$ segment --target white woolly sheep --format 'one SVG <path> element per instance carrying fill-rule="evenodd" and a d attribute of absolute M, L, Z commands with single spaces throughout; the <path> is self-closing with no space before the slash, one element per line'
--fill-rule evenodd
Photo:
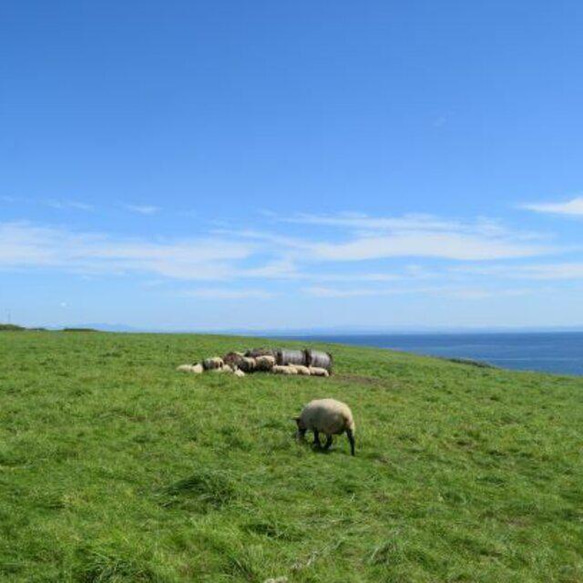
<path fill-rule="evenodd" d="M 309 368 L 305 366 L 301 365 L 290 365 L 290 367 L 294 368 L 297 374 L 299 375 L 303 375 L 308 376 L 311 374 Z"/>
<path fill-rule="evenodd" d="M 218 357 L 214 357 L 212 358 L 208 358 L 203 361 L 203 366 L 204 370 L 211 370 L 220 369 L 224 367 L 224 362 L 222 358 Z"/>
<path fill-rule="evenodd" d="M 201 364 L 199 363 L 193 365 L 187 364 L 181 365 L 177 367 L 177 370 L 182 372 L 186 372 L 195 374 L 199 374 L 203 372 L 203 368 Z"/>
<path fill-rule="evenodd" d="M 275 374 L 292 375 L 297 375 L 297 371 L 293 368 L 289 366 L 277 365 L 275 365 L 271 370 L 271 372 Z"/>
<path fill-rule="evenodd" d="M 224 365 L 220 368 L 208 369 L 211 371 L 209 372 L 218 373 L 230 373 L 234 372 L 234 370 L 231 366 L 227 365 Z"/>
<path fill-rule="evenodd" d="M 309 366 L 309 371 L 312 376 L 317 376 L 328 377 L 329 375 L 329 371 L 324 368 L 319 367 L 315 367 Z"/>
<path fill-rule="evenodd" d="M 272 370 L 275 365 L 276 361 L 275 357 L 270 355 L 263 355 L 255 357 L 255 362 L 256 366 L 255 367 L 257 371 L 263 371 L 268 372 Z"/>
<path fill-rule="evenodd" d="M 296 422 L 298 431 L 297 435 L 299 439 L 305 439 L 305 433 L 309 430 L 313 431 L 314 435 L 314 443 L 318 448 L 322 447 L 319 438 L 319 432 L 326 434 L 326 441 L 323 447 L 326 451 L 332 445 L 332 435 L 340 435 L 346 432 L 351 448 L 351 455 L 355 456 L 355 442 L 354 438 L 355 426 L 351 410 L 346 404 L 334 399 L 324 399 L 314 400 L 304 407 L 299 417 L 293 418 Z"/>
<path fill-rule="evenodd" d="M 238 377 L 245 377 L 246 375 L 244 371 L 238 368 L 233 371 L 233 374 Z"/>

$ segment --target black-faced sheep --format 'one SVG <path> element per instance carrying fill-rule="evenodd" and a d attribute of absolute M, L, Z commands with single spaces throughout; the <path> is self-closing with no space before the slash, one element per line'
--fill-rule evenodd
<path fill-rule="evenodd" d="M 336 400 L 328 398 L 324 399 L 314 400 L 304 407 L 299 417 L 293 418 L 296 422 L 298 431 L 298 438 L 303 440 L 307 431 L 310 430 L 314 432 L 314 444 L 320 448 L 322 447 L 319 439 L 320 432 L 326 434 L 326 441 L 323 447 L 326 451 L 332 445 L 332 435 L 340 435 L 346 432 L 351 448 L 351 455 L 355 456 L 355 442 L 354 438 L 355 426 L 351 410 L 346 404 Z"/>

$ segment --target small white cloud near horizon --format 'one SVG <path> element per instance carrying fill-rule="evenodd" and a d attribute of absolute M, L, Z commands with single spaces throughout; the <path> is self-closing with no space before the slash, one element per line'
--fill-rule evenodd
<path fill-rule="evenodd" d="M 571 216 L 583 216 L 583 196 L 577 196 L 567 201 L 555 203 L 530 203 L 521 205 L 521 208 L 535 212 Z"/>
<path fill-rule="evenodd" d="M 212 300 L 228 300 L 251 299 L 269 299 L 275 297 L 276 294 L 265 290 L 257 289 L 239 289 L 217 288 L 198 288 L 200 289 L 189 290 L 178 293 L 182 297 L 191 297 Z"/>
<path fill-rule="evenodd" d="M 416 288 L 378 288 L 374 289 L 366 288 L 340 289 L 314 286 L 301 290 L 307 295 L 319 298 L 339 299 L 361 297 L 381 297 L 395 295 L 430 295 L 462 300 L 479 300 L 500 297 L 515 297 L 529 294 L 533 290 L 523 289 L 492 289 L 469 287 L 459 287 L 443 286 Z"/>
<path fill-rule="evenodd" d="M 134 213 L 143 215 L 147 216 L 151 216 L 157 214 L 161 211 L 161 208 L 153 205 L 141 205 L 127 204 L 123 204 L 122 207 L 127 210 Z"/>

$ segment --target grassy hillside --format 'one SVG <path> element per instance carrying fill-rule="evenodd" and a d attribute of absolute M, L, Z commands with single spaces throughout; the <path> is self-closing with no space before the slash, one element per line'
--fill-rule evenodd
<path fill-rule="evenodd" d="M 174 371 L 177 364 L 259 344 L 253 339 L 183 335 L 133 335 L 36 332 L 0 335 L 0 581 L 167 582 L 223 582 L 275 580 L 293 582 L 578 582 L 583 580 L 583 379 L 501 371 L 370 349 L 333 347 L 338 373 L 331 379 L 256 375 L 241 379 L 220 375 L 191 376 Z M 330 453 L 318 453 L 294 443 L 292 418 L 312 397 L 340 398 L 352 407 L 357 423 L 357 455 L 352 459 L 345 436 L 337 440 Z"/>

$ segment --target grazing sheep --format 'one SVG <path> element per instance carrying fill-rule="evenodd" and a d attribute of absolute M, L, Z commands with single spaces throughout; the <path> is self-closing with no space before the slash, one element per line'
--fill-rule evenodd
<path fill-rule="evenodd" d="M 325 368 L 315 367 L 309 366 L 309 371 L 312 376 L 318 376 L 327 377 L 329 376 L 329 372 Z"/>
<path fill-rule="evenodd" d="M 326 451 L 332 445 L 332 435 L 340 435 L 346 432 L 351 448 L 351 455 L 355 456 L 355 442 L 354 438 L 355 426 L 351 410 L 346 404 L 334 399 L 324 399 L 314 400 L 304 407 L 299 417 L 293 418 L 296 422 L 298 431 L 297 435 L 299 439 L 304 439 L 307 431 L 312 430 L 314 434 L 314 444 L 320 448 L 322 447 L 319 439 L 319 432 L 326 434 L 326 441 L 323 447 Z"/>
<path fill-rule="evenodd" d="M 182 372 L 186 372 L 195 374 L 199 374 L 203 372 L 203 368 L 201 364 L 199 363 L 193 365 L 187 364 L 181 365 L 177 367 L 177 370 Z"/>
<path fill-rule="evenodd" d="M 275 365 L 275 357 L 268 355 L 263 355 L 255 357 L 256 369 L 257 371 L 261 371 L 268 372 L 272 370 Z"/>
<path fill-rule="evenodd" d="M 224 367 L 224 362 L 222 358 L 218 357 L 214 357 L 212 358 L 208 358 L 203 361 L 203 366 L 204 370 L 211 370 L 220 369 Z"/>
<path fill-rule="evenodd" d="M 246 373 L 242 370 L 238 368 L 233 371 L 233 374 L 238 377 L 245 377 L 246 375 Z"/>
<path fill-rule="evenodd" d="M 271 372 L 275 374 L 292 375 L 297 375 L 297 371 L 293 367 L 289 366 L 276 365 L 272 368 Z"/>
<path fill-rule="evenodd" d="M 309 368 L 305 366 L 299 365 L 289 365 L 295 369 L 297 374 L 299 375 L 303 375 L 308 376 L 311 374 Z"/>

